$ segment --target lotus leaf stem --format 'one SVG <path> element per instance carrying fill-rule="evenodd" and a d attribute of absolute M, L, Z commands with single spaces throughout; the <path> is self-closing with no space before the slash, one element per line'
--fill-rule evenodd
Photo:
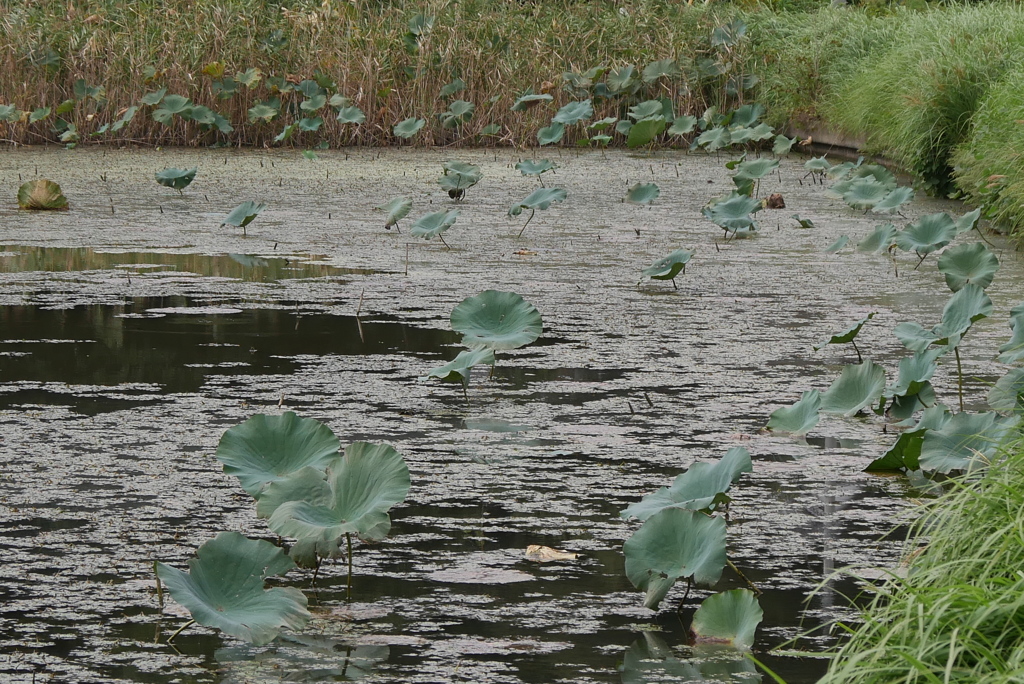
<path fill-rule="evenodd" d="M 352 546 L 351 533 L 346 533 L 347 551 L 347 562 L 348 566 L 347 585 L 347 599 L 351 601 L 352 579 L 353 570 L 352 559 Z"/>
<path fill-rule="evenodd" d="M 164 605 L 164 600 L 163 595 L 162 584 L 157 571 L 157 562 L 158 561 L 154 560 L 154 572 L 155 576 L 156 588 L 158 600 L 158 604 L 162 611 Z"/>
<path fill-rule="evenodd" d="M 756 595 L 760 595 L 763 593 L 730 559 L 726 559 L 727 564 L 750 588 Z"/>
<path fill-rule="evenodd" d="M 851 343 L 858 357 L 858 363 L 863 363 L 863 359 L 861 354 L 856 344 L 855 340 L 851 340 Z"/>
<path fill-rule="evenodd" d="M 446 246 L 448 250 L 452 250 L 451 249 L 450 245 L 444 240 L 443 236 L 439 234 L 438 236 L 442 243 Z"/>
<path fill-rule="evenodd" d="M 535 212 L 535 209 L 531 209 L 531 213 L 529 217 L 520 232 L 517 237 L 522 237 L 523 234 L 526 228 L 534 216 Z"/>
<path fill-rule="evenodd" d="M 687 582 L 686 591 L 683 597 L 680 601 L 677 607 L 677 612 L 681 612 L 688 597 L 693 584 L 693 580 L 692 576 L 687 577 Z"/>
<path fill-rule="evenodd" d="M 191 625 L 195 623 L 195 620 L 189 620 L 171 635 L 167 640 L 168 644 L 172 642 L 178 635 Z"/>
<path fill-rule="evenodd" d="M 963 375 L 960 355 L 958 346 L 954 347 L 954 352 L 957 364 L 958 378 L 958 390 L 960 411 L 964 412 L 963 383 Z"/>

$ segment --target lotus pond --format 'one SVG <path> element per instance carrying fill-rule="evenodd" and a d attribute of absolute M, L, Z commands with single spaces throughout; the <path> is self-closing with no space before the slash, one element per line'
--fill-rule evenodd
<path fill-rule="evenodd" d="M 515 166 L 528 158 L 512 152 L 367 150 L 321 154 L 315 161 L 287 151 L 18 150 L 0 156 L 0 261 L 0 547 L 0 677 L 8 681 L 268 682 L 273 681 L 544 682 L 762 681 L 753 663 L 729 651 L 687 646 L 691 612 L 709 592 L 676 585 L 658 611 L 649 610 L 624 572 L 623 543 L 640 525 L 619 513 L 699 461 L 714 461 L 736 446 L 750 451 L 754 466 L 729 491 L 728 557 L 758 589 L 764 616 L 751 651 L 791 684 L 817 681 L 827 662 L 814 656 L 835 643 L 828 624 L 854 615 L 848 599 L 862 587 L 832 572 L 846 565 L 895 568 L 915 492 L 907 478 L 873 476 L 862 471 L 892 445 L 894 432 L 878 417 L 824 417 L 803 439 L 764 430 L 769 414 L 813 388 L 824 388 L 857 356 L 849 345 L 815 346 L 873 312 L 857 338 L 858 352 L 893 371 L 906 351 L 891 331 L 901 321 L 938 321 L 950 292 L 933 263 L 902 256 L 897 277 L 889 256 L 825 249 L 847 234 L 856 243 L 880 222 L 827 195 L 794 157 L 758 181 L 757 194 L 782 193 L 787 208 L 761 210 L 757 236 L 729 239 L 700 209 L 734 187 L 726 156 L 550 151 L 544 186 L 565 189 L 564 199 L 531 209 L 529 227 L 508 209 L 540 186 Z M 198 625 L 165 642 L 190 616 L 172 600 L 159 607 L 153 562 L 183 568 L 199 547 L 224 530 L 277 542 L 246 493 L 214 457 L 221 434 L 256 414 L 288 411 L 321 420 L 345 443 L 386 442 L 402 453 L 411 473 L 411 490 L 391 513 L 391 535 L 355 549 L 350 600 L 345 561 L 324 561 L 317 575 L 298 569 L 271 583 L 304 590 L 313 617 L 304 629 L 258 647 Z M 492 375 L 478 368 L 466 388 L 424 379 L 461 350 L 448 316 L 459 302 L 486 289 L 518 292 L 543 314 L 544 330 L 536 344 L 500 353 Z M 1024 277 L 1015 253 L 996 243 L 1001 270 L 988 290 L 995 312 L 976 322 L 961 350 L 966 408 L 984 408 L 987 389 L 1006 369 L 994 361 Z M 12 201 L 21 182 L 40 177 L 58 180 L 71 206 L 68 212 L 23 212 Z M 436 181 L 453 159 L 478 165 L 483 174 L 458 201 Z M 647 279 L 640 271 L 680 248 L 693 253 L 673 283 Z M 416 216 L 456 210 L 442 243 L 409 233 Z M 945 358 L 930 383 L 947 406 L 958 399 L 956 365 Z M 953 204 L 918 198 L 901 209 L 907 222 L 936 211 L 964 212 Z M 166 167 L 199 170 L 182 193 L 152 180 Z M 267 205 L 244 229 L 222 223 L 243 200 Z M 542 563 L 525 558 L 531 544 L 572 552 L 577 558 Z M 385 204 L 398 196 L 412 200 L 410 219 L 393 222 Z M 744 578 L 726 569 L 716 589 L 746 588 Z"/>

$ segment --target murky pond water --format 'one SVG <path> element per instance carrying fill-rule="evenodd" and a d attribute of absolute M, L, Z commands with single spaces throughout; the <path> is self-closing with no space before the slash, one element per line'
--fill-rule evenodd
<path fill-rule="evenodd" d="M 824 388 L 853 355 L 849 349 L 810 347 L 870 311 L 879 312 L 858 340 L 868 356 L 893 368 L 903 351 L 890 330 L 903 319 L 934 325 L 948 295 L 930 260 L 918 272 L 905 265 L 897 279 L 885 257 L 821 252 L 843 232 L 859 239 L 877 223 L 802 183 L 801 159 L 788 160 L 760 192 L 783 192 L 789 208 L 761 213 L 762 235 L 725 244 L 699 207 L 732 185 L 719 158 L 680 154 L 549 153 L 561 167 L 545 182 L 567 188 L 569 199 L 536 216 L 521 239 L 506 207 L 536 185 L 516 172 L 513 152 L 329 152 L 312 162 L 293 152 L 18 150 L 0 155 L 0 197 L 13 198 L 20 180 L 43 175 L 61 183 L 73 209 L 65 214 L 0 210 L 0 525 L 0 678 L 9 681 L 262 681 L 557 682 L 761 681 L 750 662 L 686 648 L 687 615 L 707 593 L 693 592 L 681 615 L 667 606 L 683 597 L 681 584 L 658 614 L 646 609 L 624 575 L 621 544 L 637 526 L 618 512 L 693 464 L 741 444 L 753 453 L 755 469 L 733 488 L 729 556 L 764 593 L 755 653 L 792 684 L 817 680 L 825 661 L 766 653 L 808 631 L 788 648 L 821 651 L 834 642 L 823 625 L 845 615 L 858 585 L 831 572 L 847 565 L 893 566 L 899 559 L 901 517 L 910 507 L 907 482 L 860 472 L 893 440 L 877 419 L 825 419 L 804 441 L 763 433 L 768 414 L 812 387 Z M 185 621 L 171 603 L 161 615 L 153 588 L 154 559 L 180 566 L 221 529 L 272 539 L 248 497 L 212 456 L 221 432 L 254 414 L 286 409 L 324 421 L 347 442 L 361 439 L 393 443 L 409 461 L 414 485 L 385 542 L 356 548 L 353 601 L 346 601 L 344 565 L 326 564 L 309 596 L 316 618 L 302 634 L 257 649 L 204 628 L 189 628 L 170 646 L 161 640 Z M 501 354 L 493 378 L 475 377 L 466 403 L 457 386 L 426 383 L 423 376 L 459 351 L 446 316 L 462 298 L 488 288 L 518 291 L 544 314 L 546 332 L 537 345 Z M 445 246 L 385 229 L 377 205 L 402 194 L 414 200 L 413 216 L 453 205 L 436 184 L 441 161 L 456 158 L 482 165 L 486 177 L 469 193 Z M 1002 250 L 1003 268 L 990 290 L 997 314 L 975 326 L 963 348 L 969 402 L 980 407 L 987 383 L 1003 372 L 992 361 L 1024 274 L 1014 252 Z M 680 246 L 698 250 L 679 284 L 637 283 L 640 269 Z M 228 210 L 246 198 L 267 202 L 268 209 L 242 233 L 218 224 Z M 200 174 L 182 196 L 151 181 L 161 168 L 197 165 Z M 523 559 L 531 543 L 579 552 L 579 560 L 541 565 Z M 637 181 L 657 181 L 662 196 L 648 209 L 618 201 Z M 947 363 L 933 381 L 941 398 L 955 400 L 955 373 Z M 907 216 L 957 207 L 921 200 Z M 796 229 L 793 212 L 816 222 L 813 230 Z M 308 589 L 311 577 L 294 572 L 287 581 Z M 745 586 L 728 570 L 719 588 Z"/>

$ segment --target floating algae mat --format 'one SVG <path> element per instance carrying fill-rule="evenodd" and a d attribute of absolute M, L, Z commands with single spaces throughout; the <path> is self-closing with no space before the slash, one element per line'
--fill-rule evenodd
<path fill-rule="evenodd" d="M 824 389 L 856 355 L 847 344 L 811 348 L 875 311 L 856 339 L 861 353 L 891 370 L 905 353 L 891 331 L 897 322 L 937 323 L 949 293 L 933 262 L 901 261 L 898 278 L 886 255 L 823 251 L 845 233 L 854 245 L 880 222 L 804 181 L 803 159 L 787 159 L 760 183 L 759 194 L 783 193 L 787 209 L 758 211 L 759 231 L 749 239 L 727 238 L 700 208 L 734 186 L 722 158 L 674 153 L 553 152 L 544 184 L 566 189 L 566 199 L 536 213 L 520 239 L 523 219 L 507 212 L 539 185 L 514 169 L 523 158 L 509 151 L 325 151 L 313 162 L 296 152 L 17 150 L 0 156 L 0 196 L 14 197 L 19 175 L 59 181 L 72 210 L 37 214 L 0 206 L 0 550 L 0 680 L 117 682 L 437 681 L 558 682 L 763 681 L 755 667 L 734 651 L 687 645 L 690 618 L 706 591 L 675 586 L 655 613 L 625 576 L 622 544 L 640 525 L 619 514 L 699 461 L 715 461 L 734 446 L 749 450 L 754 467 L 729 490 L 728 556 L 762 594 L 753 652 L 792 684 L 817 680 L 826 661 L 771 654 L 773 646 L 818 653 L 836 642 L 826 625 L 855 616 L 846 599 L 862 587 L 834 571 L 847 565 L 896 566 L 911 485 L 904 477 L 873 477 L 862 470 L 893 444 L 880 418 L 825 417 L 802 439 L 763 431 L 769 414 L 813 388 Z M 259 647 L 196 625 L 165 643 L 189 615 L 170 598 L 159 608 L 152 562 L 181 567 L 222 530 L 277 542 L 245 493 L 212 455 L 223 432 L 257 414 L 290 411 L 323 421 L 347 444 L 362 440 L 389 443 L 405 456 L 413 484 L 404 502 L 391 509 L 392 533 L 377 544 L 356 544 L 350 600 L 344 559 L 273 581 L 306 592 L 312 617 L 306 628 Z M 463 349 L 448 317 L 458 303 L 487 289 L 517 292 L 544 316 L 538 343 L 497 353 L 495 368 L 476 367 L 467 388 L 423 379 Z M 997 251 L 1003 267 L 988 290 L 995 312 L 974 325 L 961 350 L 968 408 L 982 406 L 987 385 L 1003 373 L 993 351 L 1010 336 L 1004 315 L 1017 303 L 1024 273 L 1008 251 Z M 458 160 L 479 166 L 483 176 L 462 201 L 453 201 L 437 182 L 443 163 Z M 459 210 L 442 243 L 413 237 L 406 226 L 427 213 Z M 674 283 L 641 279 L 641 271 L 680 248 L 694 253 Z M 197 167 L 202 171 L 181 195 L 152 181 L 159 169 Z M 956 366 L 944 359 L 930 383 L 950 406 L 956 399 Z M 267 205 L 244 231 L 221 223 L 244 200 Z M 384 204 L 402 196 L 413 203 L 409 218 L 386 231 Z M 653 183 L 661 190 L 648 205 L 619 202 L 634 185 Z M 901 209 L 911 219 L 957 206 L 919 199 Z M 577 555 L 543 564 L 525 558 L 533 544 Z M 746 588 L 746 581 L 726 569 L 716 590 Z M 796 213 L 815 225 L 805 229 L 789 217 Z"/>

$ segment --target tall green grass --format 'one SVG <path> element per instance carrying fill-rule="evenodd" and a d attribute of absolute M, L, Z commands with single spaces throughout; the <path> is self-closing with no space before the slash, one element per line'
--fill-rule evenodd
<path fill-rule="evenodd" d="M 819 684 L 866 684 L 927 683 L 1002 684 L 1024 681 L 1024 443 L 1017 443 L 1004 460 L 993 465 L 979 482 L 960 482 L 953 491 L 932 503 L 910 537 L 916 543 L 927 540 L 927 547 L 911 549 L 907 578 L 893 578 L 884 585 L 862 615 L 864 621 L 842 648 Z"/>

